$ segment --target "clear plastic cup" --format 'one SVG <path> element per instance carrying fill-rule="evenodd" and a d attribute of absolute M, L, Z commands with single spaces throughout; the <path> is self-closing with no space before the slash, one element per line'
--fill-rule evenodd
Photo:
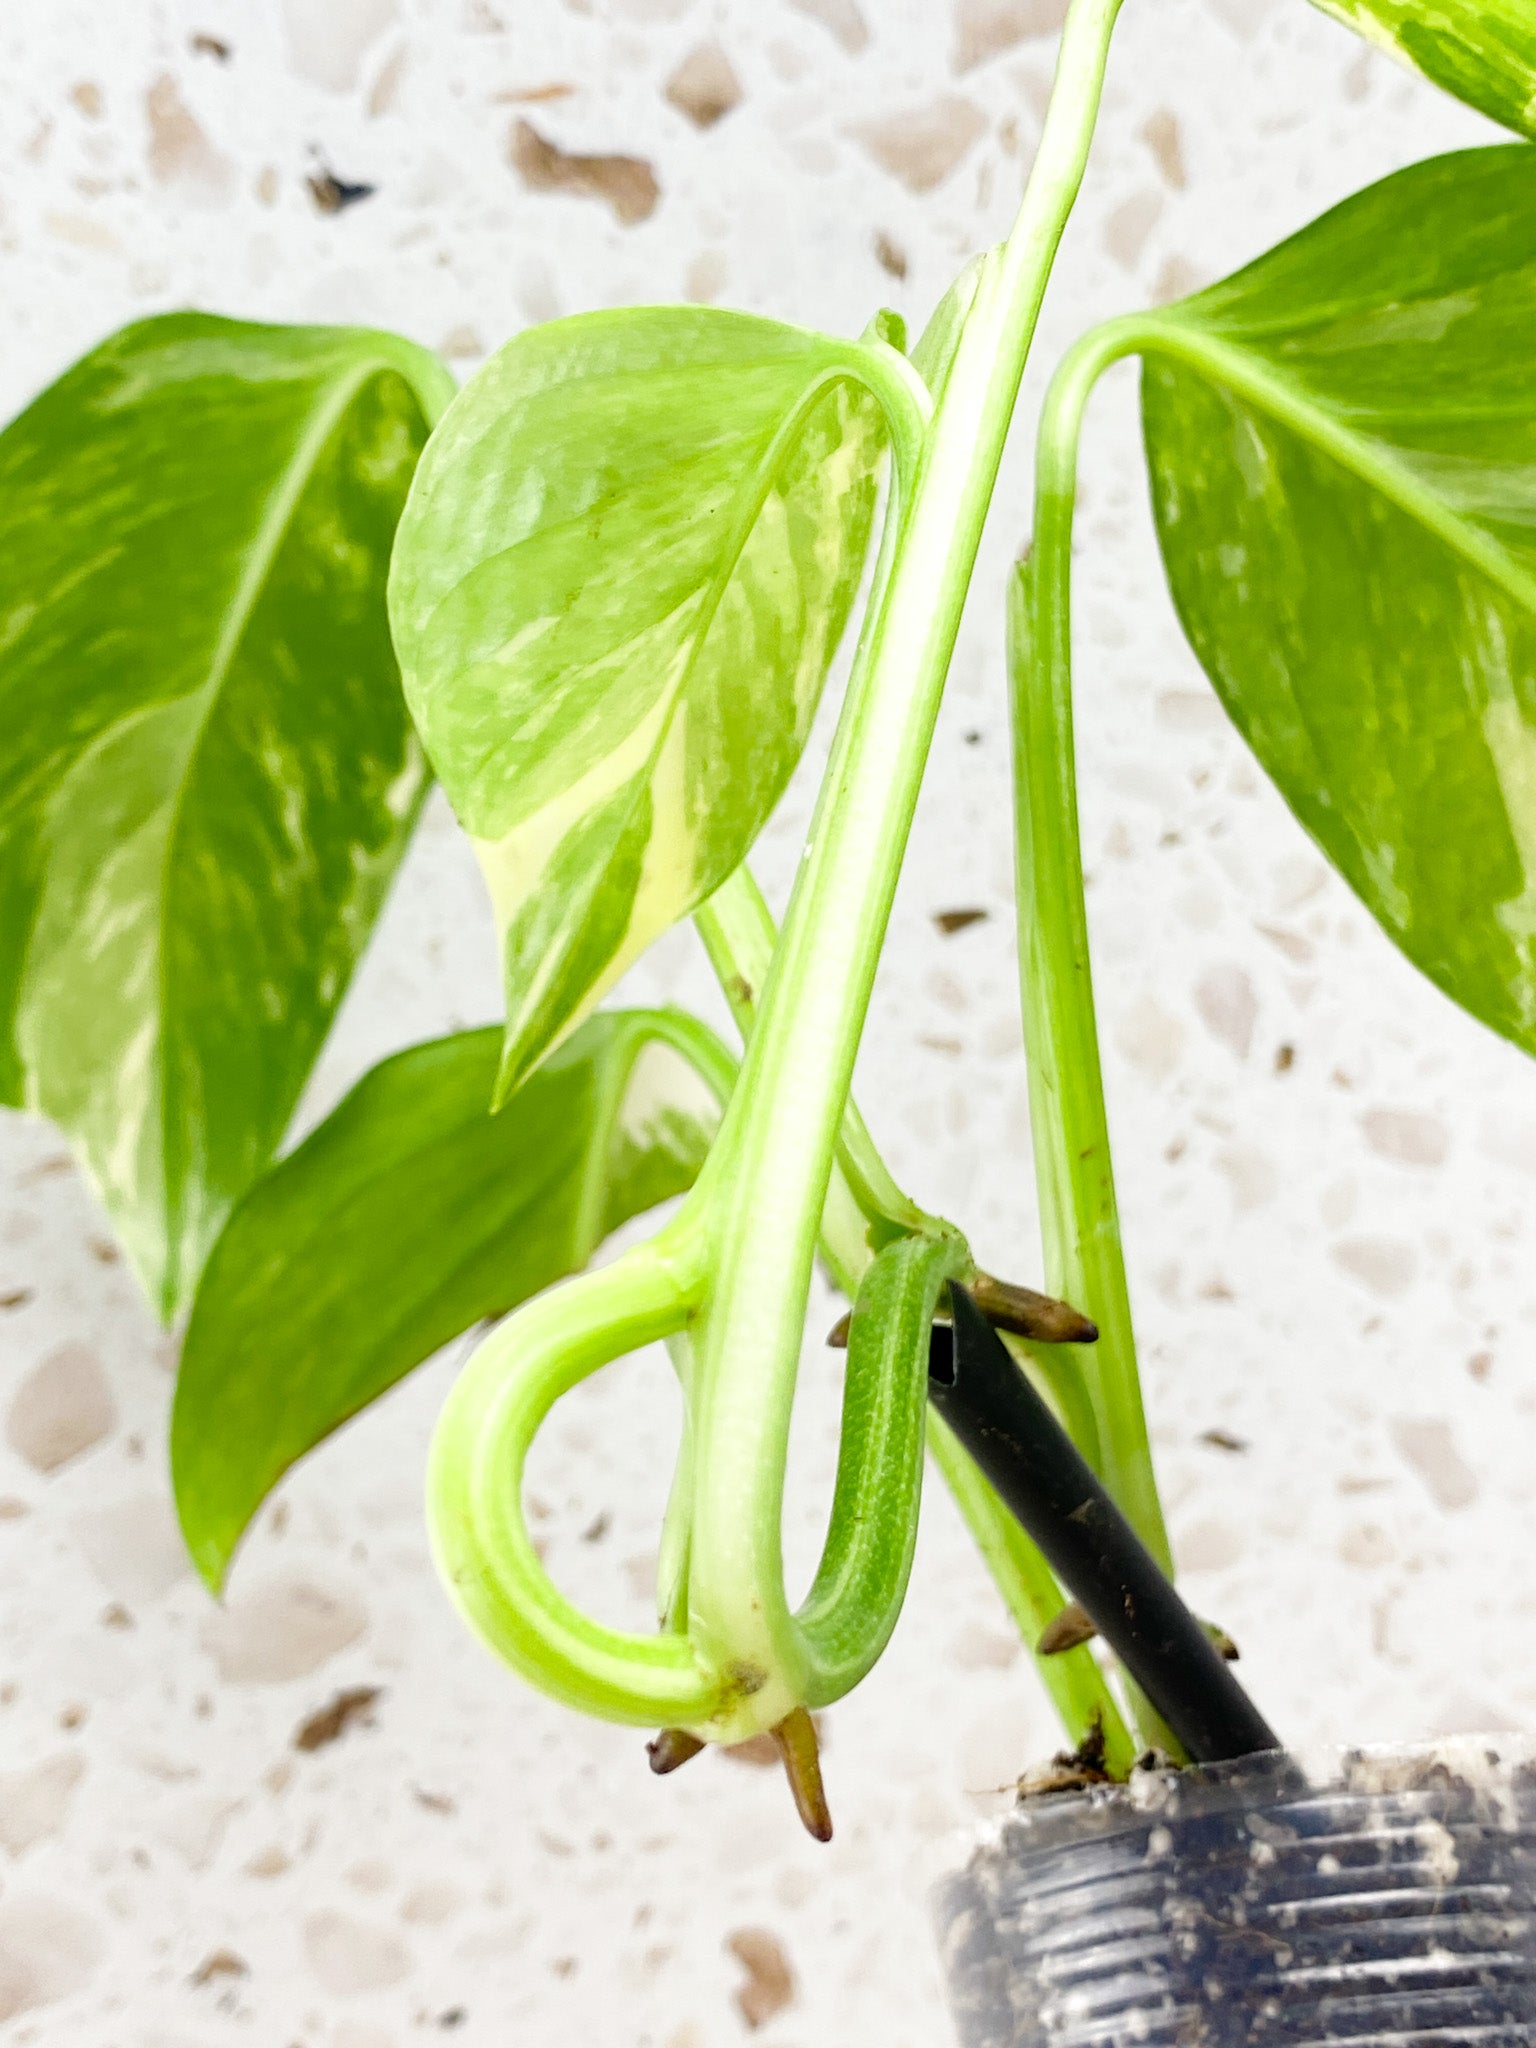
<path fill-rule="evenodd" d="M 938 1885 L 933 1905 L 961 2048 L 1129 2048 L 1129 2043 L 1188 2048 L 1346 2043 L 1378 2048 L 1536 2048 L 1536 1743 L 1493 1736 L 1408 1749 L 1350 1751 L 1317 1761 L 1274 1756 L 1179 1772 L 1143 1772 L 1127 1787 L 1094 1787 L 1026 1802 L 988 1830 L 963 1869 Z"/>

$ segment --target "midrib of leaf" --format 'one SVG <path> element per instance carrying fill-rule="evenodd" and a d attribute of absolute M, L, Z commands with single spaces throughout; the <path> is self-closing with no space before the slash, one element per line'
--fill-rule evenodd
<path fill-rule="evenodd" d="M 590 532 L 594 516 L 616 492 L 611 490 L 594 501 L 555 518 L 540 517 L 528 530 L 473 563 L 472 574 L 493 566 L 505 567 L 522 549 L 535 542 L 541 544 L 565 534 Z M 664 476 L 675 476 L 680 468 L 676 459 L 660 451 L 654 461 L 627 471 L 623 495 Z M 709 443 L 704 455 L 715 465 L 741 447 L 760 443 L 764 437 L 760 426 L 726 434 Z M 447 586 L 431 605 L 414 631 L 418 643 L 428 640 L 436 630 L 441 615 L 462 588 L 467 578 L 462 576 Z M 693 456 L 682 466 L 685 472 L 700 467 L 705 457 Z"/>
<path fill-rule="evenodd" d="M 1313 399 L 1274 376 L 1267 365 L 1244 350 L 1167 314 L 1127 327 L 1123 345 L 1115 352 L 1160 352 L 1223 385 L 1331 457 L 1398 506 L 1531 613 L 1536 614 L 1536 577 L 1525 571 L 1499 543 L 1426 489 L 1404 464 L 1373 439 L 1361 435 Z"/>
<path fill-rule="evenodd" d="M 184 802 L 209 725 L 236 654 L 247 633 L 255 609 L 319 457 L 361 391 L 374 376 L 397 367 L 379 357 L 357 366 L 314 406 L 286 466 L 269 493 L 243 569 L 223 614 L 204 684 L 186 695 L 202 698 L 201 710 L 189 742 L 167 825 L 160 900 L 162 909 L 157 965 L 158 1020 L 157 1035 L 163 1048 L 170 998 L 167 973 L 166 916 L 178 848 Z M 164 1057 L 157 1063 L 160 1094 L 159 1142 L 167 1213 L 167 1263 L 162 1288 L 162 1311 L 170 1312 L 181 1286 L 183 1174 L 174 1174 L 166 1111 L 169 1082 Z"/>
<path fill-rule="evenodd" d="M 672 373 L 630 366 L 605 370 L 583 370 L 579 377 L 540 383 L 535 394 L 541 399 L 565 394 L 573 383 L 587 388 L 629 384 L 638 385 L 647 395 L 653 394 L 658 380 L 686 386 L 702 372 L 714 369 L 733 374 L 762 370 L 782 371 L 794 366 L 792 357 L 781 356 L 696 365 Z M 594 508 L 587 505 L 554 520 L 540 520 L 534 528 L 486 556 L 476 567 L 503 562 L 529 541 L 589 527 Z M 759 427 L 727 431 L 706 445 L 709 458 L 716 459 L 760 438 Z M 626 492 L 675 470 L 675 462 L 660 448 L 655 460 L 627 473 Z M 429 638 L 443 609 L 462 585 L 457 579 L 435 598 L 414 631 L 418 642 Z M 850 366 L 840 363 L 822 370 L 816 382 L 820 386 L 843 376 L 855 382 Z"/>
<path fill-rule="evenodd" d="M 581 1187 L 562 1255 L 567 1272 L 575 1270 L 601 1243 L 604 1185 L 614 1128 L 639 1055 L 651 1044 L 664 1044 L 686 1061 L 687 1056 L 672 1034 L 654 1025 L 645 1030 L 628 1017 L 610 1045 L 594 1059 L 591 1127 L 581 1172 Z M 455 1250 L 441 1270 L 433 1289 L 433 1304 L 451 1293 L 460 1275 L 484 1258 L 488 1239 Z M 370 1363 L 389 1350 L 420 1317 L 421 1304 L 413 1311 L 401 1308 L 371 1337 L 367 1355 Z M 199 1559 L 198 1570 L 217 1593 L 236 1550 L 247 1533 L 257 1510 L 252 1508 L 228 1543 L 218 1541 L 218 1573 L 212 1576 Z M 324 1433 L 328 1437 L 379 1398 L 375 1390 L 339 1409 Z M 453 1144 L 472 1125 L 461 1122 L 433 1141 L 432 1149 Z M 524 1214 L 531 1203 L 550 1198 L 542 1188 L 520 1202 L 517 1214 Z M 308 1446 L 283 1464 L 273 1484 L 315 1446 Z M 444 1341 L 449 1344 L 492 1317 L 483 1315 Z M 389 1163 L 396 1167 L 408 1162 L 398 1157 Z"/>
<path fill-rule="evenodd" d="M 737 497 L 737 506 L 721 571 L 706 587 L 706 600 L 694 634 L 689 660 L 672 694 L 673 704 L 685 694 L 717 613 L 769 496 L 812 411 L 839 383 L 849 383 L 866 390 L 848 365 L 822 371 L 808 385 L 777 428 L 755 470 L 744 481 Z M 652 766 L 660 752 L 660 741 L 652 756 Z M 663 726 L 670 728 L 670 713 Z"/>
<path fill-rule="evenodd" d="M 573 1271 L 593 1253 L 602 1240 L 601 1224 L 608 1158 L 613 1133 L 639 1056 L 651 1044 L 665 1045 L 687 1063 L 687 1055 L 669 1034 L 652 1023 L 643 1029 L 632 1013 L 607 1013 L 623 1020 L 610 1045 L 592 1059 L 594 1071 L 589 1094 L 592 1137 L 584 1148 L 579 1196 L 572 1208 L 572 1226 L 566 1238 L 568 1269 Z M 441 1297 L 460 1274 L 484 1255 L 485 1243 L 481 1241 L 444 1263 L 435 1291 Z M 412 1319 L 407 1312 L 394 1317 L 374 1340 L 375 1353 L 394 1340 Z M 519 1215 L 535 1202 L 550 1199 L 542 1185 L 519 1204 Z M 447 1145 L 474 1125 L 462 1122 L 432 1145 Z M 500 1114 L 487 1108 L 485 1115 Z M 513 1102 L 506 1107 L 515 1113 Z"/>
<path fill-rule="evenodd" d="M 842 382 L 867 390 L 851 365 L 839 364 L 815 376 L 778 425 L 756 468 L 741 482 L 720 570 L 707 584 L 685 663 L 667 695 L 645 766 L 635 778 L 629 816 L 653 780 L 681 706 L 686 701 L 713 625 L 770 494 L 815 408 Z M 623 955 L 635 917 L 634 903 L 612 958 Z M 694 866 L 691 878 L 698 884 L 698 868 Z"/>
<path fill-rule="evenodd" d="M 868 389 L 857 376 L 855 365 L 841 363 L 825 368 L 805 387 L 795 405 L 785 414 L 763 454 L 738 489 L 732 509 L 731 527 L 721 555 L 721 568 L 704 586 L 705 594 L 697 622 L 691 630 L 688 655 L 670 689 L 660 697 L 655 740 L 627 784 L 633 793 L 624 815 L 627 822 L 651 784 L 681 703 L 686 702 L 712 624 L 784 462 L 795 446 L 804 423 L 817 404 L 840 382 Z M 635 905 L 631 903 L 629 922 L 608 964 L 620 957 L 629 939 Z"/>
<path fill-rule="evenodd" d="M 452 1252 L 442 1261 L 433 1286 L 433 1299 L 439 1299 L 450 1291 L 460 1275 L 484 1256 L 488 1240 L 479 1239 L 463 1249 Z M 419 1306 L 414 1310 L 402 1309 L 377 1328 L 370 1342 L 370 1355 L 375 1356 L 396 1341 L 421 1312 Z M 472 1125 L 460 1123 L 437 1136 L 425 1150 L 449 1149 Z M 338 1417 L 336 1427 L 369 1404 L 374 1397 L 370 1395 Z M 519 1214 L 547 1193 L 543 1187 L 519 1203 Z M 388 1164 L 394 1167 L 409 1164 L 409 1159 L 420 1157 L 419 1151 L 404 1158 L 398 1157 Z M 337 1297 L 319 1297 L 322 1310 L 333 1308 Z"/>
<path fill-rule="evenodd" d="M 679 704 L 687 699 L 709 634 L 768 498 L 814 407 L 840 383 L 849 383 L 866 390 L 847 364 L 822 371 L 810 382 L 779 425 L 757 465 L 739 487 L 721 570 L 706 583 L 704 602 L 692 631 L 688 657 L 664 702 L 665 709 L 642 775 L 635 778 L 637 804 L 641 785 L 648 788 L 670 734 Z"/>
<path fill-rule="evenodd" d="M 704 582 L 705 599 L 695 626 L 690 629 L 693 650 L 668 699 L 669 709 L 661 724 L 661 736 L 647 763 L 652 768 L 671 722 L 671 708 L 679 696 L 685 695 L 703 644 L 779 472 L 779 466 L 816 403 L 841 381 L 865 390 L 850 365 L 840 364 L 823 371 L 805 388 L 790 411 L 784 415 L 732 499 L 730 508 L 731 526 L 725 545 L 723 570 Z M 502 564 L 529 542 L 590 526 L 594 508 L 587 507 L 544 523 L 484 559 Z M 711 444 L 711 457 L 761 439 L 759 431 L 742 431 Z M 673 467 L 663 457 L 628 475 L 626 491 L 637 481 L 650 481 Z M 430 633 L 438 616 L 460 586 L 454 585 L 435 603 L 420 632 Z M 697 585 L 669 616 L 687 610 L 697 597 Z M 652 621 L 651 630 L 665 620 Z"/>
<path fill-rule="evenodd" d="M 490 1240 L 481 1238 L 441 1260 L 429 1301 L 434 1304 L 450 1293 L 460 1276 L 484 1257 Z M 375 1330 L 369 1346 L 369 1357 L 376 1357 L 391 1346 L 419 1317 L 422 1311 L 419 1302 L 414 1309 L 403 1308 Z M 368 1393 L 355 1405 L 339 1415 L 333 1428 L 352 1418 L 377 1397 Z M 541 1189 L 520 1204 L 516 1214 L 520 1217 L 545 1189 Z M 445 1146 L 468 1126 L 460 1126 L 443 1137 Z M 328 1308 L 334 1305 L 334 1296 L 323 1304 Z M 451 1336 L 444 1342 L 451 1343 L 455 1339 Z"/>
<path fill-rule="evenodd" d="M 1282 340 L 1293 341 L 1299 353 L 1315 345 L 1318 336 L 1345 324 L 1379 316 L 1387 308 L 1379 300 L 1354 294 L 1310 301 L 1303 311 L 1263 313 L 1244 313 L 1245 290 L 1240 289 L 1251 272 L 1239 271 L 1229 280 L 1182 302 L 1180 306 L 1152 316 L 1155 320 L 1179 320 L 1182 313 L 1208 315 L 1197 322 L 1202 333 L 1222 332 L 1236 345 Z M 1487 279 L 1477 277 L 1461 287 L 1410 290 L 1388 301 L 1392 310 L 1435 307 L 1449 299 L 1458 299 Z M 1527 263 L 1499 274 L 1501 281 L 1531 271 L 1534 265 Z M 1270 261 L 1266 257 L 1253 267 L 1256 271 Z"/>

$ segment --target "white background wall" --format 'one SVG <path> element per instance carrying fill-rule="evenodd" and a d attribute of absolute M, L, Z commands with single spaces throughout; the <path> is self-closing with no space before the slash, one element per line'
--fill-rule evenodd
<path fill-rule="evenodd" d="M 886 1662 L 830 1719 L 827 1770 L 840 1833 L 826 1851 L 802 1838 L 773 1774 L 713 1757 L 654 1782 L 635 1733 L 582 1722 L 527 1692 L 463 1634 L 432 1581 L 418 1507 L 424 1444 L 451 1367 L 440 1361 L 316 1457 L 261 1520 L 219 1614 L 183 1566 L 167 1504 L 163 1441 L 172 1359 L 53 1133 L 14 1116 L 0 1123 L 0 2042 L 63 2048 L 400 2048 L 417 2041 L 724 2048 L 746 2036 L 730 1935 L 760 1928 L 782 1947 L 796 1985 L 764 2044 L 938 2044 L 946 2035 L 921 1893 L 939 1845 L 1055 1744 L 1048 1712 L 943 1496 L 930 1494 L 909 1605 Z M 1113 1112 L 1157 1449 L 1188 1592 L 1241 1641 L 1244 1674 L 1282 1732 L 1323 1740 L 1529 1724 L 1536 1711 L 1531 1220 L 1536 1184 L 1536 1071 L 1421 984 L 1324 868 L 1229 732 L 1172 619 L 1149 536 L 1129 370 L 1098 404 L 1086 451 L 1078 630 L 1085 833 Z M 966 255 L 1004 231 L 1038 135 L 1055 0 L 713 0 L 46 0 L 0 12 L 0 401 L 9 412 L 117 323 L 186 303 L 265 319 L 374 321 L 446 350 L 463 373 L 522 324 L 587 307 L 692 295 L 851 332 L 885 299 L 919 322 Z M 1352 189 L 1416 156 L 1493 135 L 1295 0 L 1127 0 L 1094 162 L 1037 344 L 1042 367 L 1089 321 L 1216 276 Z M 861 1094 L 894 1166 L 924 1200 L 958 1215 L 991 1265 L 1036 1275 L 1012 957 L 1000 609 L 1004 567 L 1026 531 L 1027 435 L 1012 452 L 957 658 L 861 1072 Z M 643 1617 L 673 1420 L 662 1374 L 641 1362 L 568 1405 L 535 1473 L 555 1571 L 614 1616 Z M 495 1013 L 496 979 L 479 881 L 441 806 L 430 814 L 313 1090 L 312 1117 L 387 1048 Z M 529 192 L 508 163 L 517 118 L 566 147 L 647 158 L 661 187 L 654 213 L 626 228 L 599 201 Z M 813 1342 L 790 1546 L 807 1556 L 831 1461 L 835 1371 Z M 666 100 L 665 84 L 700 44 L 719 45 L 741 102 L 708 130 Z M 309 1756 L 291 1747 L 302 1718 L 355 1685 L 381 1686 L 374 1723 Z M 709 1000 L 699 952 L 679 932 L 632 976 L 635 996 Z M 76 1457 L 47 1474 L 12 1404 L 42 1366 Z M 759 865 L 777 891 L 791 872 L 814 781 L 805 775 L 767 836 Z M 338 216 L 317 211 L 304 180 L 319 163 L 378 192 Z M 974 904 L 991 918 L 946 940 L 931 914 Z M 991 22 L 1002 49 L 965 69 Z M 240 1968 L 194 1979 L 222 1951 Z"/>

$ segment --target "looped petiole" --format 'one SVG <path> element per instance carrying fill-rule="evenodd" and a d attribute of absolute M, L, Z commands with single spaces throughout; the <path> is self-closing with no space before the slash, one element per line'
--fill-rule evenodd
<path fill-rule="evenodd" d="M 533 1439 L 555 1401 L 607 1362 L 687 1329 L 708 1298 L 709 1190 L 703 1182 L 672 1224 L 649 1243 L 527 1305 L 482 1343 L 451 1392 L 434 1441 L 429 1479 L 429 1519 L 438 1565 L 467 1619 L 522 1674 L 567 1704 L 605 1718 L 667 1728 L 666 1768 L 683 1759 L 677 1733 L 727 1743 L 776 1727 L 800 1706 L 825 1704 L 850 1689 L 878 1658 L 898 1614 L 911 1565 L 923 1456 L 928 1334 L 946 1280 L 969 1270 L 969 1253 L 957 1234 L 899 1240 L 874 1259 L 859 1291 L 850 1339 L 841 1450 L 825 1552 L 811 1591 L 798 1612 L 775 1616 L 773 1662 L 735 1658 L 701 1636 L 683 1598 L 669 1628 L 651 1636 L 617 1631 L 585 1617 L 553 1584 L 539 1556 L 523 1511 L 523 1476 Z M 696 1474 L 681 1473 L 684 1516 Z M 685 1461 L 697 1438 L 686 1432 Z"/>

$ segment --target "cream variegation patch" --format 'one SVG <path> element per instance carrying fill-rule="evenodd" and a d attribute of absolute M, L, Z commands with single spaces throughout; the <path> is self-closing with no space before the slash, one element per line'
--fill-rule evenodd
<path fill-rule="evenodd" d="M 1502 698 L 1489 705 L 1482 720 L 1483 733 L 1505 805 L 1510 830 L 1525 876 L 1523 891 L 1497 906 L 1497 917 L 1514 939 L 1527 943 L 1536 937 L 1536 731 L 1527 724 L 1513 698 Z"/>
<path fill-rule="evenodd" d="M 691 1063 L 672 1046 L 652 1038 L 644 1044 L 632 1064 L 615 1125 L 615 1136 L 639 1151 L 666 1147 L 669 1133 L 675 1132 L 680 1119 L 708 1132 L 719 1122 L 720 1108 L 711 1089 Z"/>

